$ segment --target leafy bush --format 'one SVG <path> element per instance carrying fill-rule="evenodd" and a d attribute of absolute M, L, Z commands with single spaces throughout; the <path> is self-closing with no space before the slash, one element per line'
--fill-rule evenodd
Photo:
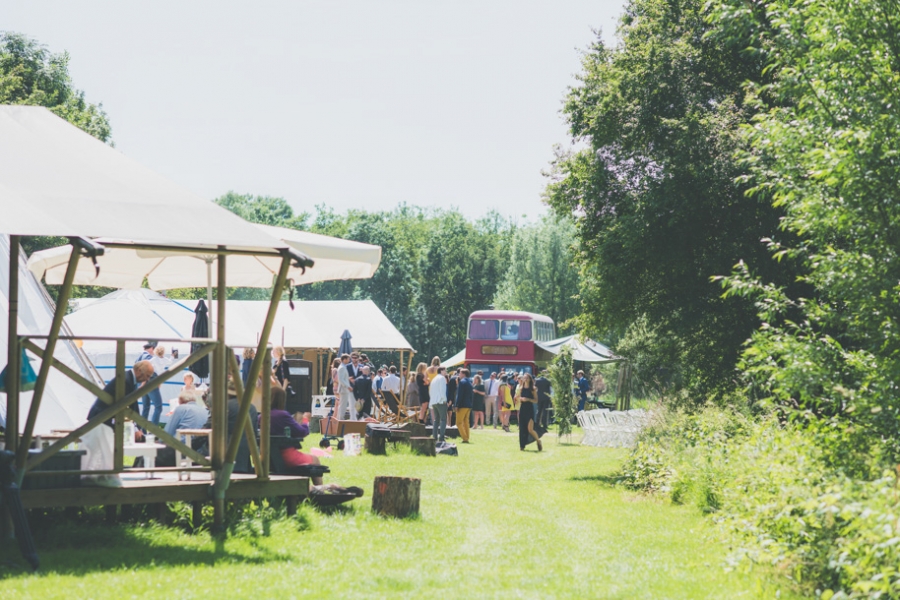
<path fill-rule="evenodd" d="M 815 589 L 825 598 L 900 597 L 900 495 L 897 472 L 877 468 L 883 458 L 877 453 L 857 453 L 852 464 L 836 465 L 832 458 L 836 447 L 844 447 L 856 434 L 851 426 L 829 420 L 785 421 L 769 416 L 756 420 L 732 410 L 710 407 L 694 414 L 657 408 L 652 423 L 644 432 L 619 473 L 619 482 L 632 489 L 663 495 L 674 502 L 695 504 L 701 511 L 714 513 L 717 521 L 737 539 L 736 550 L 729 560 L 734 566 L 749 562 L 773 565 L 810 590 Z"/>

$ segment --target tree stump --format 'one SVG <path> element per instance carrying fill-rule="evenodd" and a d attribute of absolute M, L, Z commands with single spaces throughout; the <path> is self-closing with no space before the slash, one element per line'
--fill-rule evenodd
<path fill-rule="evenodd" d="M 372 507 L 374 512 L 383 516 L 402 518 L 412 517 L 419 513 L 419 501 L 421 480 L 414 478 L 383 476 L 375 477 Z"/>
<path fill-rule="evenodd" d="M 386 455 L 386 445 L 385 443 L 387 438 L 379 436 L 374 436 L 370 435 L 365 437 L 365 449 L 368 454 L 379 455 Z"/>
<path fill-rule="evenodd" d="M 413 453 L 426 456 L 436 456 L 435 440 L 430 437 L 410 437 L 409 439 L 411 448 Z"/>
<path fill-rule="evenodd" d="M 391 429 L 391 436 L 389 441 L 394 444 L 401 443 L 409 444 L 409 442 L 411 435 L 409 431 L 398 429 Z"/>
<path fill-rule="evenodd" d="M 411 437 L 421 437 L 426 435 L 426 430 L 425 425 L 421 423 L 416 423 L 410 422 L 402 425 L 401 428 L 402 430 L 409 431 Z"/>

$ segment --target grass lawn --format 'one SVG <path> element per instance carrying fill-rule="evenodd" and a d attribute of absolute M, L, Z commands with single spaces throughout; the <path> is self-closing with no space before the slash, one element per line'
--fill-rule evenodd
<path fill-rule="evenodd" d="M 23 563 L 13 546 L 0 549 L 0 598 L 167 598 L 416 597 L 427 595 L 439 598 L 511 597 L 612 598 L 740 598 L 775 597 L 780 582 L 764 572 L 741 574 L 724 571 L 726 549 L 713 526 L 693 508 L 674 506 L 612 487 L 606 481 L 623 457 L 623 451 L 558 444 L 552 435 L 545 436 L 544 453 L 518 451 L 517 436 L 492 430 L 475 431 L 472 445 L 459 445 L 460 457 L 417 457 L 401 451 L 382 457 L 367 456 L 326 459 L 333 469 L 328 481 L 364 487 L 366 496 L 353 502 L 350 509 L 326 515 L 304 506 L 295 518 L 250 521 L 239 534 L 217 539 L 205 533 L 185 534 L 179 528 L 142 525 L 103 526 L 98 510 L 90 524 L 63 521 L 37 536 L 43 565 L 39 575 L 24 574 L 14 563 Z M 372 481 L 376 475 L 398 475 L 422 478 L 421 516 L 404 522 L 370 514 Z"/>

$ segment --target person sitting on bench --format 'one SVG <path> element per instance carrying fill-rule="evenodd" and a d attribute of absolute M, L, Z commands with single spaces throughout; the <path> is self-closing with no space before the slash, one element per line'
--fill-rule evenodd
<path fill-rule="evenodd" d="M 290 438 L 302 439 L 310 435 L 309 424 L 310 413 L 304 413 L 300 424 L 285 410 L 286 402 L 286 391 L 279 387 L 271 387 L 271 430 L 274 435 L 290 432 Z M 302 452 L 298 448 L 288 447 L 280 450 L 282 459 L 287 467 L 294 467 L 321 464 L 318 458 Z M 314 485 L 322 485 L 323 481 L 322 476 L 313 476 L 312 480 Z"/>

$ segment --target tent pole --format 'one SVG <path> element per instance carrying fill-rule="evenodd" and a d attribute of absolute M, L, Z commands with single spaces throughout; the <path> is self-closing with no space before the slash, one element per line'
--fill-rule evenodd
<path fill-rule="evenodd" d="M 207 257 L 205 260 L 207 268 L 207 304 L 209 317 L 210 329 L 213 321 L 213 313 L 212 280 L 212 269 L 213 257 Z M 210 362 L 210 372 L 208 376 L 209 383 L 212 383 L 212 369 L 214 360 Z"/>
<path fill-rule="evenodd" d="M 217 347 L 212 364 L 213 368 L 209 378 L 213 388 L 213 429 L 214 437 L 212 451 L 212 469 L 216 472 L 217 480 L 213 487 L 214 525 L 216 531 L 221 531 L 224 525 L 225 491 L 227 484 L 221 485 L 222 477 L 226 482 L 230 479 L 231 469 L 227 469 L 226 474 L 225 455 L 227 432 L 227 386 L 225 330 L 226 274 L 226 254 L 220 254 L 217 258 L 217 288 L 218 298 L 216 328 Z M 210 298 L 210 309 L 212 309 L 211 298 L 211 258 L 208 264 L 208 294 Z M 242 430 L 239 420 L 234 432 L 234 438 L 240 440 Z"/>
<path fill-rule="evenodd" d="M 7 378 L 6 383 L 7 403 L 6 450 L 16 452 L 19 439 L 19 412 L 20 352 L 18 338 L 19 241 L 21 237 L 14 235 L 9 235 L 10 251 L 8 291 L 9 310 L 8 315 L 8 342 Z"/>
<path fill-rule="evenodd" d="M 399 359 L 398 368 L 400 372 L 401 382 L 401 390 L 400 399 L 401 407 L 405 406 L 406 392 L 406 378 L 403 377 L 403 357 L 404 353 L 402 349 L 399 352 Z"/>
<path fill-rule="evenodd" d="M 47 337 L 44 354 L 48 357 L 54 356 L 55 348 L 66 311 L 78 262 L 80 257 L 80 253 L 73 243 L 68 263 L 66 274 L 58 295 L 55 313 Z M 24 473 L 24 467 L 28 458 L 28 451 L 41 402 L 52 364 L 52 360 L 42 360 L 35 386 L 30 408 L 24 430 L 21 445 L 18 449 L 16 465 L 20 480 Z"/>
<path fill-rule="evenodd" d="M 265 480 L 269 479 L 270 452 L 271 418 L 271 378 L 266 372 L 262 378 L 262 415 L 260 429 L 260 441 L 261 467 L 258 474 L 259 478 Z M 270 350 L 267 345 L 264 351 L 264 358 L 265 364 L 271 364 Z"/>
<path fill-rule="evenodd" d="M 9 242 L 10 246 L 8 290 L 8 350 L 6 386 L 7 400 L 6 449 L 12 452 L 16 452 L 19 438 L 19 411 L 20 355 L 18 339 L 18 312 L 19 236 L 9 235 Z M 14 526 L 11 515 L 7 510 L 3 510 L 1 514 L 4 538 L 14 538 Z"/>

